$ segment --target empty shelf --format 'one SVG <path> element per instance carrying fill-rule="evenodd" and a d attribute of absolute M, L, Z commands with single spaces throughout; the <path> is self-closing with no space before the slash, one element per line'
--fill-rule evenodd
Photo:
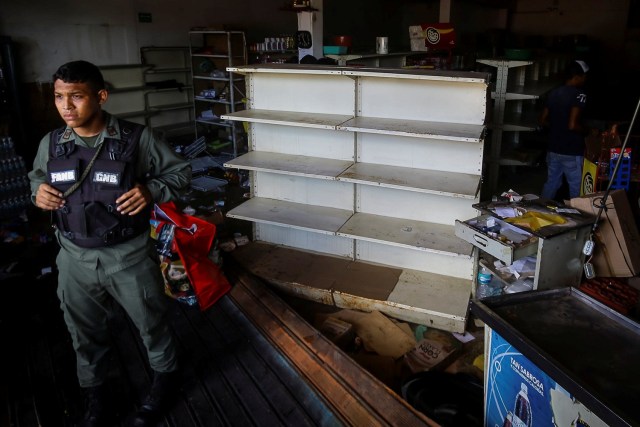
<path fill-rule="evenodd" d="M 495 67 L 504 67 L 511 68 L 524 66 L 533 64 L 534 62 L 530 60 L 518 60 L 496 59 L 477 59 L 476 62 Z"/>
<path fill-rule="evenodd" d="M 356 213 L 339 229 L 338 235 L 347 237 L 414 249 L 423 250 L 450 255 L 458 255 L 468 257 L 472 255 L 473 249 L 472 245 L 455 236 L 454 226 L 424 222 L 415 220 L 389 217 L 363 213 Z"/>
<path fill-rule="evenodd" d="M 294 175 L 324 179 L 334 179 L 353 164 L 353 161 L 348 161 L 314 157 L 308 156 L 274 153 L 266 152 L 252 151 L 226 163 L 224 167 L 231 167 L 241 169 L 270 172 L 290 175 Z"/>
<path fill-rule="evenodd" d="M 239 121 L 294 126 L 327 129 L 335 129 L 340 124 L 352 118 L 354 116 L 346 115 L 328 114 L 308 112 L 275 111 L 267 110 L 252 109 L 248 110 L 244 110 L 222 116 L 223 119 Z"/>
<path fill-rule="evenodd" d="M 413 191 L 474 199 L 479 189 L 480 179 L 479 175 L 430 170 L 364 163 L 357 163 L 339 175 L 338 180 L 369 185 L 378 185 L 384 187 L 402 189 Z"/>
<path fill-rule="evenodd" d="M 528 83 L 522 86 L 515 86 L 509 89 L 505 94 L 505 100 L 514 100 L 537 99 L 545 94 L 558 85 L 558 81 L 548 80 L 546 81 Z"/>
<path fill-rule="evenodd" d="M 472 142 L 480 142 L 484 136 L 485 125 L 481 125 L 435 122 L 412 120 L 394 119 L 365 117 L 355 117 L 339 125 L 337 129 L 342 130 L 393 135 L 427 138 L 433 138 L 457 141 Z"/>
<path fill-rule="evenodd" d="M 342 225 L 348 220 L 352 213 L 348 210 L 289 202 L 280 200 L 255 197 L 245 202 L 227 213 L 228 217 L 283 226 L 327 234 L 335 234 Z"/>

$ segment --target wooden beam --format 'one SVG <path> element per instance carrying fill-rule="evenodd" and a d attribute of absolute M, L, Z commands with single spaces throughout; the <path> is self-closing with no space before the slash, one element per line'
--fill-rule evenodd
<path fill-rule="evenodd" d="M 230 295 L 244 313 L 283 353 L 307 380 L 327 401 L 335 410 L 337 415 L 344 419 L 348 425 L 429 426 L 435 427 L 439 425 L 417 411 L 400 397 L 364 369 L 305 321 L 286 304 L 270 292 L 263 283 L 244 272 L 238 272 L 239 277 Z"/>

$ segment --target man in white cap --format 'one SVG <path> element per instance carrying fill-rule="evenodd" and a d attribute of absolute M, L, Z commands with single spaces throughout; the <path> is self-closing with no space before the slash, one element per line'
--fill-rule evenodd
<path fill-rule="evenodd" d="M 585 137 L 587 130 L 582 123 L 582 117 L 586 102 L 586 95 L 582 88 L 587 80 L 588 65 L 583 61 L 576 60 L 570 63 L 566 71 L 567 78 L 564 85 L 551 91 L 547 98 L 546 103 L 540 118 L 540 125 L 549 127 L 550 135 L 547 156 L 548 177 L 542 191 L 542 197 L 552 199 L 556 197 L 556 193 L 562 184 L 562 176 L 566 177 L 569 187 L 569 196 L 573 198 L 579 196 L 582 177 L 583 159 L 585 147 Z"/>

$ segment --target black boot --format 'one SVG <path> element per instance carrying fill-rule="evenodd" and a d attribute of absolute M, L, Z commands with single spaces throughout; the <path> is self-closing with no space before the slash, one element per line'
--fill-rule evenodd
<path fill-rule="evenodd" d="M 106 389 L 104 385 L 82 388 L 85 401 L 85 412 L 83 420 L 80 422 L 79 427 L 97 427 L 108 426 L 107 420 L 108 406 Z"/>
<path fill-rule="evenodd" d="M 175 392 L 177 384 L 177 371 L 164 373 L 158 372 L 154 372 L 154 376 L 152 385 L 148 394 L 144 399 L 132 422 L 132 426 L 137 427 L 155 426 L 163 413 Z"/>

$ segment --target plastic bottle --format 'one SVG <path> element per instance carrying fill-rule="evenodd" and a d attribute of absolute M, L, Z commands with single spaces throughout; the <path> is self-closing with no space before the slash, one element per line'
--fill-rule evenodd
<path fill-rule="evenodd" d="M 478 272 L 477 282 L 476 299 L 482 299 L 491 296 L 495 295 L 494 289 L 491 285 L 492 279 L 492 274 L 486 267 L 482 266 Z"/>
<path fill-rule="evenodd" d="M 491 283 L 492 279 L 492 274 L 490 270 L 483 266 L 482 265 L 478 272 L 478 284 L 481 284 L 488 285 Z"/>
<path fill-rule="evenodd" d="M 510 412 L 508 412 L 506 417 L 504 421 L 503 427 L 513 427 L 512 420 L 512 413 Z"/>
<path fill-rule="evenodd" d="M 531 427 L 533 423 L 532 422 L 532 412 L 530 403 L 528 397 L 528 391 L 527 386 L 523 383 L 521 383 L 521 389 L 516 397 L 512 419 L 512 427 Z"/>

